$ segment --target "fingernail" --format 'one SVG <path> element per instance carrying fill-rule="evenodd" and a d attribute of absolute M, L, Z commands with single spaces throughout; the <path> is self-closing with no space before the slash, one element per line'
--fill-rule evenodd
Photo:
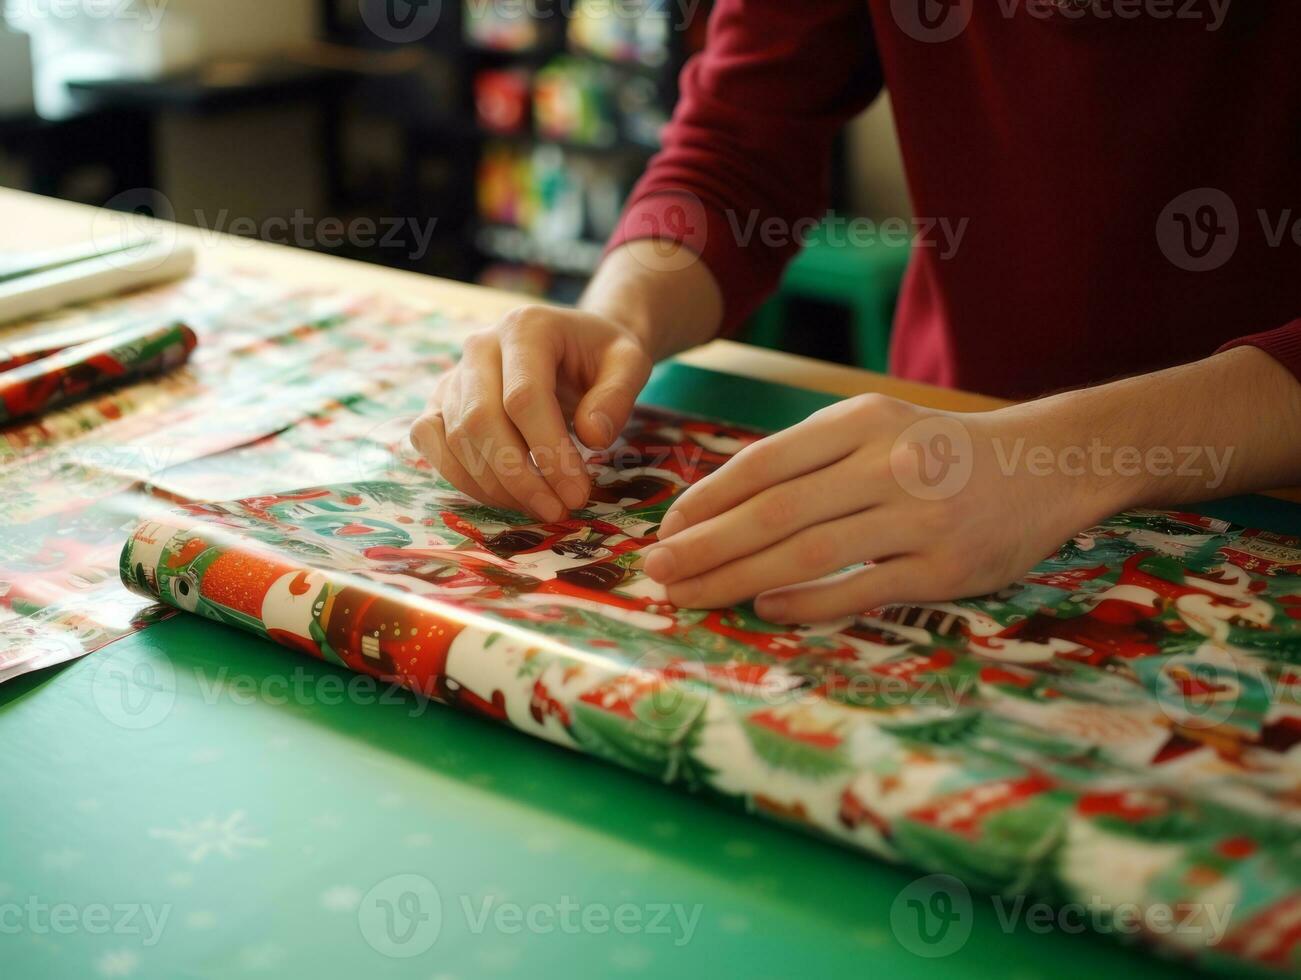
<path fill-rule="evenodd" d="M 424 444 L 431 439 L 432 431 L 431 433 L 432 426 L 426 421 L 422 419 L 414 423 L 409 434 L 410 441 L 415 449 L 422 454 L 426 454 Z"/>
<path fill-rule="evenodd" d="M 672 577 L 677 565 L 676 559 L 671 550 L 663 547 L 656 547 L 649 551 L 645 559 L 644 568 L 647 574 L 652 578 L 660 582 L 668 582 Z"/>
<path fill-rule="evenodd" d="M 583 508 L 588 502 L 588 492 L 583 486 L 575 482 L 565 482 L 560 489 L 561 499 L 569 510 L 577 510 Z"/>
<path fill-rule="evenodd" d="M 788 605 L 783 599 L 775 597 L 761 597 L 755 601 L 755 609 L 760 618 L 773 622 L 781 622 L 786 613 Z"/>
<path fill-rule="evenodd" d="M 589 421 L 599 435 L 602 441 L 601 448 L 606 448 L 613 440 L 615 434 L 613 430 L 613 426 L 609 418 L 602 413 L 594 411 L 589 413 Z"/>
<path fill-rule="evenodd" d="M 658 537 L 662 541 L 684 529 L 686 525 L 686 521 L 680 512 L 671 511 L 663 520 L 660 526 Z"/>
<path fill-rule="evenodd" d="M 555 522 L 560 520 L 565 516 L 563 506 L 554 498 L 542 493 L 537 493 L 530 499 L 530 508 L 546 522 Z"/>

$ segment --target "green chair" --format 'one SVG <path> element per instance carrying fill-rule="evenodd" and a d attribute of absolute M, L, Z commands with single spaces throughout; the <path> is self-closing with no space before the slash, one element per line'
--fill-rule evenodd
<path fill-rule="evenodd" d="M 789 264 L 777 293 L 753 316 L 741 339 L 759 346 L 782 349 L 791 329 L 795 326 L 790 317 L 790 300 L 809 299 L 845 308 L 850 312 L 854 357 L 858 366 L 881 373 L 887 369 L 892 320 L 900 286 L 910 253 L 910 242 L 886 242 L 876 235 L 869 241 L 851 245 L 843 225 L 833 231 L 825 222 L 813 233 L 800 254 Z"/>

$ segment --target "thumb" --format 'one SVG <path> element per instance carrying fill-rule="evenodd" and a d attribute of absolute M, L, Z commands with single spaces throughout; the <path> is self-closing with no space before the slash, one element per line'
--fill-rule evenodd
<path fill-rule="evenodd" d="M 627 424 L 637 397 L 649 378 L 652 366 L 650 359 L 636 342 L 620 340 L 610 345 L 602 356 L 595 381 L 580 401 L 574 417 L 575 430 L 584 445 L 596 449 L 609 448 Z"/>

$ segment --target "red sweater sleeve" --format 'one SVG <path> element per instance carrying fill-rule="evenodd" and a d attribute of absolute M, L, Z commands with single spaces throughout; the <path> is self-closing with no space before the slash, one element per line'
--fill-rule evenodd
<path fill-rule="evenodd" d="M 736 330 L 778 283 L 784 266 L 799 250 L 798 234 L 809 231 L 808 219 L 821 217 L 828 203 L 830 162 L 835 133 L 877 95 L 883 86 L 868 4 L 862 0 L 716 0 L 710 21 L 706 49 L 689 62 L 681 77 L 681 98 L 665 134 L 663 146 L 634 190 L 608 250 L 631 240 L 650 239 L 683 244 L 702 258 L 722 288 L 725 306 L 723 332 Z"/>
<path fill-rule="evenodd" d="M 1271 355 L 1292 372 L 1301 383 L 1301 318 L 1283 327 L 1237 339 L 1221 347 L 1220 352 L 1242 346 L 1254 346 Z"/>

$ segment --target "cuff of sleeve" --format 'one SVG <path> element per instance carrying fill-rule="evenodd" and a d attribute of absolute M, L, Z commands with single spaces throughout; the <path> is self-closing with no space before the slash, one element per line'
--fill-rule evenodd
<path fill-rule="evenodd" d="M 663 188 L 637 197 L 626 207 L 617 229 L 606 246 L 605 255 L 628 242 L 651 240 L 661 247 L 649 261 L 659 271 L 676 271 L 702 260 L 718 284 L 723 297 L 724 315 L 720 335 L 727 336 L 737 333 L 780 279 L 781 271 L 790 256 L 745 240 L 745 220 L 729 215 L 721 208 L 708 205 L 690 191 Z"/>
<path fill-rule="evenodd" d="M 1237 339 L 1222 346 L 1216 353 L 1244 346 L 1254 346 L 1273 357 L 1286 367 L 1301 383 L 1301 318 L 1283 327 Z"/>

